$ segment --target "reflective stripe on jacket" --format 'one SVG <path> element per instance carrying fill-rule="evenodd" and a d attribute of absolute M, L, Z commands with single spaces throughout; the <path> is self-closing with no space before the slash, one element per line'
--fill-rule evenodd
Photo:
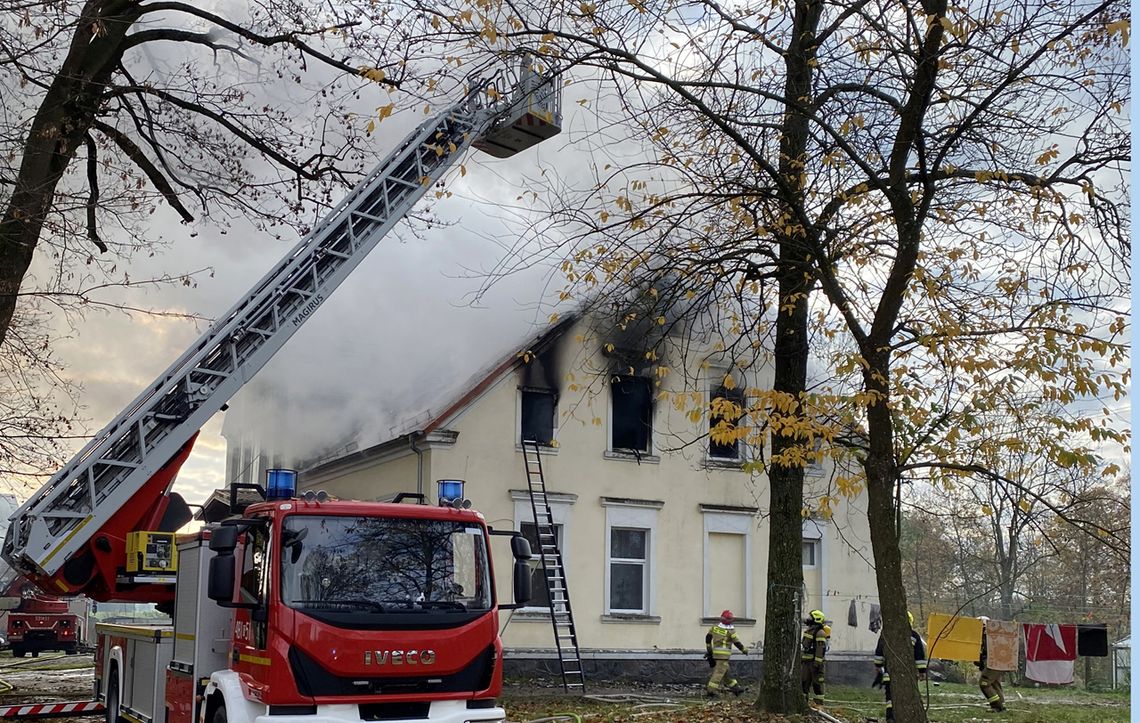
<path fill-rule="evenodd" d="M 739 644 L 739 638 L 732 625 L 726 625 L 717 623 L 710 630 L 712 654 L 714 659 L 729 659 L 732 653 L 732 648 L 734 644 Z"/>
<path fill-rule="evenodd" d="M 829 627 L 823 624 L 812 624 L 805 627 L 802 636 L 802 660 L 813 660 L 817 662 L 823 662 L 830 631 Z"/>

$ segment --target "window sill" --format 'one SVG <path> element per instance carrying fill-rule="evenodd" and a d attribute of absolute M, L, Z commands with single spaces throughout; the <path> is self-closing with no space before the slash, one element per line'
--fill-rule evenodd
<path fill-rule="evenodd" d="M 555 446 L 543 445 L 539 445 L 538 450 L 539 454 L 544 456 L 549 455 L 557 455 L 559 448 Z M 523 446 L 520 442 L 516 442 L 515 447 L 516 452 L 522 453 L 524 450 Z M 530 451 L 534 448 L 530 447 L 525 451 Z"/>
<path fill-rule="evenodd" d="M 603 459 L 627 461 L 639 463 L 660 464 L 660 456 L 648 453 L 637 455 L 632 452 L 607 450 L 603 452 Z"/>
<path fill-rule="evenodd" d="M 627 623 L 650 624 L 660 624 L 661 620 L 660 616 L 631 613 L 608 613 L 601 615 L 600 619 L 602 623 Z"/>
<path fill-rule="evenodd" d="M 737 471 L 741 471 L 746 460 L 738 458 L 735 459 L 729 458 L 705 457 L 704 466 L 709 469 L 720 469 Z"/>
<path fill-rule="evenodd" d="M 757 619 L 736 617 L 733 623 L 735 627 L 752 627 L 756 625 Z M 711 625 L 719 623 L 720 619 L 719 617 L 701 617 L 701 625 Z"/>

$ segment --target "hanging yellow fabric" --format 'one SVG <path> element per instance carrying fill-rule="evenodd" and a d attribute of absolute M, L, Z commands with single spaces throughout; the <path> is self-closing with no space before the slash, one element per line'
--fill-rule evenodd
<path fill-rule="evenodd" d="M 982 621 L 975 618 L 961 617 L 939 614 L 930 614 L 928 620 L 927 637 L 930 648 L 929 657 L 950 660 L 976 662 L 980 657 L 983 627 Z"/>

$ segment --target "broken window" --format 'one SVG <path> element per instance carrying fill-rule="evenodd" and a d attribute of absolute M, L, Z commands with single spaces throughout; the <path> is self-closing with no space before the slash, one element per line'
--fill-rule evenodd
<path fill-rule="evenodd" d="M 723 419 L 727 424 L 735 426 L 740 417 L 725 415 L 722 402 L 717 402 L 718 399 L 725 400 L 734 404 L 743 409 L 745 400 L 744 390 L 738 385 L 734 385 L 730 390 L 723 382 L 710 389 L 710 399 L 709 430 L 710 431 L 708 453 L 709 457 L 714 459 L 737 460 L 741 458 L 740 450 L 741 444 L 737 438 L 727 443 L 722 437 L 719 441 L 713 439 L 712 431 Z M 718 409 L 721 413 L 717 414 Z"/>
<path fill-rule="evenodd" d="M 545 389 L 522 389 L 521 394 L 521 442 L 535 441 L 544 446 L 551 446 L 554 436 L 554 429 L 556 406 L 556 395 L 553 390 Z"/>
<path fill-rule="evenodd" d="M 611 383 L 612 407 L 611 450 L 631 450 L 647 453 L 651 451 L 652 398 L 651 381 L 646 377 L 619 375 L 613 377 Z"/>

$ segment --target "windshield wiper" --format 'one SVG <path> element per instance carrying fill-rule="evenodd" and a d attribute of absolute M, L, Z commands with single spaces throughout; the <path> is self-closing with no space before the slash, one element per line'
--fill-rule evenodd
<path fill-rule="evenodd" d="M 352 610 L 360 610 L 383 613 L 388 611 L 383 604 L 366 600 L 298 600 L 291 603 L 298 607 L 319 609 L 323 608 L 328 609 L 346 608 Z"/>
<path fill-rule="evenodd" d="M 451 610 L 466 611 L 468 607 L 464 604 L 456 601 L 420 601 L 417 604 L 426 609 L 444 609 Z"/>

